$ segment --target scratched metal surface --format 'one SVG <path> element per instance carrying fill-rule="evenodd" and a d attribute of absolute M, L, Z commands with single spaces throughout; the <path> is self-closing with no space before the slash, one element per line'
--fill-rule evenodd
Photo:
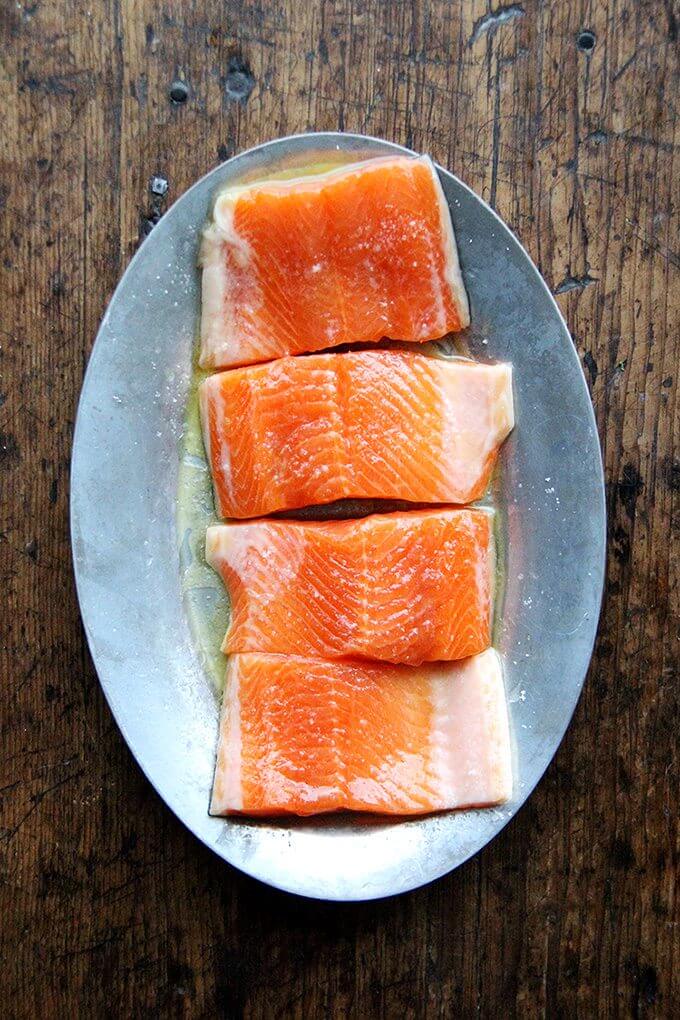
<path fill-rule="evenodd" d="M 454 221 L 473 320 L 467 339 L 473 357 L 509 360 L 514 364 L 517 426 L 505 448 L 497 493 L 506 561 L 498 643 L 503 658 L 514 745 L 515 781 L 513 799 L 501 809 L 452 813 L 405 822 L 340 818 L 278 822 L 214 819 L 206 815 L 215 749 L 218 706 L 196 650 L 180 594 L 175 508 L 179 449 L 198 306 L 197 239 L 217 186 L 311 161 L 342 148 L 358 158 L 401 149 L 389 143 L 354 135 L 327 133 L 279 140 L 241 154 L 204 177 L 170 209 L 130 263 L 104 317 L 83 385 L 74 440 L 71 506 L 73 553 L 82 615 L 102 686 L 125 739 L 158 793 L 200 840 L 233 865 L 271 885 L 308 896 L 337 900 L 372 899 L 415 888 L 453 869 L 486 844 L 518 810 L 546 769 L 572 716 L 592 651 L 603 584 L 605 544 L 604 484 L 593 411 L 577 355 L 557 306 L 521 245 L 487 205 L 444 169 L 440 174 Z"/>

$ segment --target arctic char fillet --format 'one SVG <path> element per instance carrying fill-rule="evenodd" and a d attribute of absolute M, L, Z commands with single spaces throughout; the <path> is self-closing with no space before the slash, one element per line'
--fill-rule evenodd
<path fill-rule="evenodd" d="M 446 360 L 405 352 L 379 350 L 362 352 L 288 357 L 266 364 L 214 374 L 202 382 L 199 393 L 204 442 L 212 473 L 217 514 L 221 517 L 247 518 L 350 498 L 374 498 L 426 503 L 470 503 L 484 495 L 502 442 L 513 427 L 512 369 L 507 364 L 480 364 L 463 360 Z"/>
<path fill-rule="evenodd" d="M 494 568 L 492 511 L 462 508 L 373 515 L 360 520 L 320 522 L 262 520 L 209 527 L 206 536 L 206 560 L 224 579 L 233 612 L 222 650 L 230 654 L 255 651 L 328 658 L 357 657 L 401 663 L 459 659 L 481 652 L 490 645 Z"/>
<path fill-rule="evenodd" d="M 211 807 L 211 814 L 306 815 L 345 809 L 399 815 L 415 815 L 447 809 L 496 805 L 508 800 L 512 791 L 511 756 L 504 686 L 497 653 L 490 650 L 462 662 L 413 667 L 351 661 L 333 662 L 316 659 L 256 653 L 232 656 L 228 664 Z"/>
<path fill-rule="evenodd" d="M 217 197 L 212 221 L 204 233 L 201 252 L 202 280 L 201 365 L 205 368 L 224 368 L 264 361 L 290 354 L 316 351 L 350 342 L 377 341 L 384 337 L 420 343 L 462 329 L 469 323 L 469 313 L 450 214 L 435 167 L 428 157 L 389 156 L 352 164 L 325 173 L 227 188 Z"/>

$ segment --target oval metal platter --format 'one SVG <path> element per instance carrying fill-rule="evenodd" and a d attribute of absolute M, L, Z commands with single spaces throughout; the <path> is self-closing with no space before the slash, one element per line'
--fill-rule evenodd
<path fill-rule="evenodd" d="M 408 891 L 447 873 L 482 848 L 519 810 L 552 759 L 573 713 L 590 660 L 599 615 L 605 560 L 605 504 L 601 456 L 592 406 L 576 350 L 552 296 L 522 246 L 491 209 L 455 176 L 438 167 L 455 226 L 473 320 L 466 339 L 473 358 L 511 361 L 515 370 L 516 428 L 503 449 L 495 501 L 499 513 L 504 582 L 497 613 L 496 642 L 503 659 L 514 746 L 514 796 L 503 808 L 446 813 L 408 821 L 331 816 L 315 820 L 212 819 L 207 813 L 217 734 L 218 700 L 194 640 L 181 595 L 176 519 L 179 455 L 199 310 L 200 280 L 196 264 L 200 234 L 218 187 L 329 160 L 357 159 L 406 150 L 389 142 L 351 134 L 303 134 L 271 142 L 232 158 L 199 181 L 169 209 L 131 261 L 104 316 L 83 384 L 75 432 L 71 482 L 72 543 L 79 599 L 89 645 L 106 698 L 129 747 L 160 796 L 193 833 L 223 859 L 248 874 L 281 889 L 327 900 L 365 900 Z"/>

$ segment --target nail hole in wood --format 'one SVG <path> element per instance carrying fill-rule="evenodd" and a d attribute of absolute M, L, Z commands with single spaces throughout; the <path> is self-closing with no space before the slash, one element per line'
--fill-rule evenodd
<path fill-rule="evenodd" d="M 578 48 L 582 51 L 588 53 L 592 52 L 595 46 L 596 40 L 595 34 L 589 30 L 583 30 L 578 34 L 577 41 Z"/>
<path fill-rule="evenodd" d="M 171 101 L 175 104 L 182 104 L 186 102 L 189 94 L 189 89 L 185 82 L 178 79 L 173 82 L 170 87 L 169 94 Z"/>
<path fill-rule="evenodd" d="M 164 196 L 167 192 L 169 187 L 169 183 L 167 179 L 160 175 L 155 175 L 150 179 L 149 186 L 151 193 L 157 196 Z"/>

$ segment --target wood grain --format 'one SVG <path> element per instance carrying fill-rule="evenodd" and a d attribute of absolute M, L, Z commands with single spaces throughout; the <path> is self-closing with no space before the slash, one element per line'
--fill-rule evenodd
<path fill-rule="evenodd" d="M 680 514 L 678 131 L 678 9 L 672 0 L 528 0 L 491 8 L 480 1 L 214 0 L 189 5 L 178 0 L 22 0 L 0 8 L 2 80 L 0 318 L 0 569 L 3 587 L 0 716 L 0 977 L 4 1014 L 17 1017 L 124 1016 L 457 1016 L 644 1017 L 677 1015 L 680 999 L 677 806 Z M 102 698 L 86 648 L 72 581 L 67 519 L 69 456 L 77 397 L 98 322 L 123 268 L 154 221 L 193 180 L 236 151 L 273 137 L 302 130 L 339 128 L 383 136 L 431 153 L 497 208 L 534 257 L 569 322 L 593 393 L 607 474 L 610 547 L 606 595 L 597 649 L 585 691 L 562 747 L 535 795 L 495 842 L 455 874 L 408 896 L 367 905 L 337 906 L 302 901 L 269 890 L 223 866 L 193 839 L 160 802 L 131 759 Z M 157 172 L 170 180 L 167 197 L 151 196 L 147 182 Z M 188 85 L 187 102 L 173 103 L 168 92 L 176 79 Z M 595 34 L 591 51 L 578 48 L 584 28 Z"/>

